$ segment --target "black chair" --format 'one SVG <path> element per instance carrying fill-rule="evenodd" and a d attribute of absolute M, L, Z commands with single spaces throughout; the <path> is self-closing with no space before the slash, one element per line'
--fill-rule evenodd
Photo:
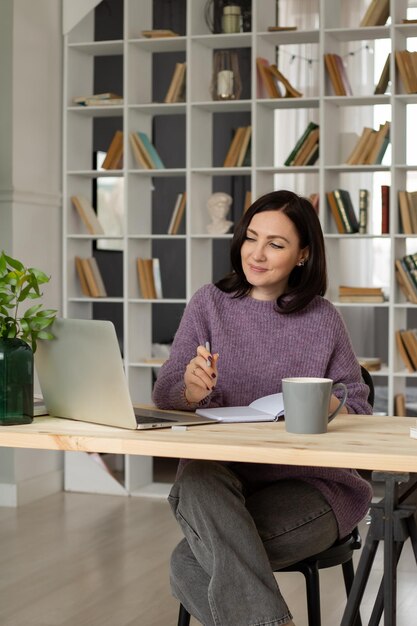
<path fill-rule="evenodd" d="M 299 572 L 304 575 L 306 584 L 307 606 L 309 626 L 321 626 L 320 590 L 319 581 L 319 570 L 341 565 L 343 573 L 344 582 L 347 596 L 349 595 L 353 582 L 354 575 L 353 558 L 353 551 L 361 548 L 361 539 L 358 528 L 355 528 L 350 535 L 336 542 L 329 548 L 315 555 L 276 571 L 283 572 Z M 369 388 L 368 401 L 373 407 L 374 401 L 374 387 L 371 374 L 361 365 L 362 378 Z M 180 604 L 178 626 L 190 626 L 190 613 Z M 354 626 L 362 626 L 359 613 Z"/>

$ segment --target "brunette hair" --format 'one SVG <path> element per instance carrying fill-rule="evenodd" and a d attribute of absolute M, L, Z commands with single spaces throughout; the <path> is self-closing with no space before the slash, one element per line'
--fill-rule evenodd
<path fill-rule="evenodd" d="M 297 231 L 300 242 L 300 248 L 309 247 L 309 254 L 306 263 L 302 266 L 296 266 L 289 276 L 287 292 L 277 298 L 277 307 L 281 313 L 290 313 L 299 311 L 309 304 L 316 295 L 324 296 L 327 288 L 327 273 L 324 240 L 320 223 L 316 212 L 309 200 L 287 190 L 282 190 L 269 193 L 258 198 L 248 209 L 236 225 L 231 245 L 231 263 L 233 271 L 215 284 L 223 292 L 234 293 L 234 297 L 244 297 L 250 293 L 252 286 L 246 279 L 242 266 L 241 255 L 241 249 L 247 234 L 247 229 L 254 215 L 267 211 L 282 211 L 293 223 Z"/>

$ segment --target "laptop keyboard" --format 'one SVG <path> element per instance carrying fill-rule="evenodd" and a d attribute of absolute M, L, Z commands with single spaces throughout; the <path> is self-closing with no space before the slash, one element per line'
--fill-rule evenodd
<path fill-rule="evenodd" d="M 154 417 L 150 414 L 153 412 L 150 410 L 143 410 L 135 411 L 135 416 L 137 424 L 147 424 L 158 423 L 171 422 L 175 422 L 176 420 L 166 418 L 158 417 Z"/>
<path fill-rule="evenodd" d="M 148 424 L 157 423 L 170 422 L 174 422 L 175 420 L 159 418 L 146 417 L 138 415 L 135 415 L 137 424 Z"/>

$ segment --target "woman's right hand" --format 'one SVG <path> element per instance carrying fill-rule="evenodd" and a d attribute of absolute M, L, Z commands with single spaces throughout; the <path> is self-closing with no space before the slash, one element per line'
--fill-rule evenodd
<path fill-rule="evenodd" d="M 197 349 L 197 354 L 189 363 L 186 368 L 184 376 L 185 390 L 185 397 L 188 403 L 193 404 L 197 404 L 206 398 L 213 390 L 217 382 L 217 377 L 218 373 L 216 364 L 219 356 L 218 354 L 211 355 L 205 346 L 200 345 Z"/>

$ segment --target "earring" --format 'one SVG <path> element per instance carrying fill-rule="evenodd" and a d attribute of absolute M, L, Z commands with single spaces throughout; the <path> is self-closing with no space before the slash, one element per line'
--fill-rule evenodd
<path fill-rule="evenodd" d="M 302 258 L 298 263 L 297 265 L 301 267 L 304 266 L 305 262 L 304 258 L 303 260 Z"/>

